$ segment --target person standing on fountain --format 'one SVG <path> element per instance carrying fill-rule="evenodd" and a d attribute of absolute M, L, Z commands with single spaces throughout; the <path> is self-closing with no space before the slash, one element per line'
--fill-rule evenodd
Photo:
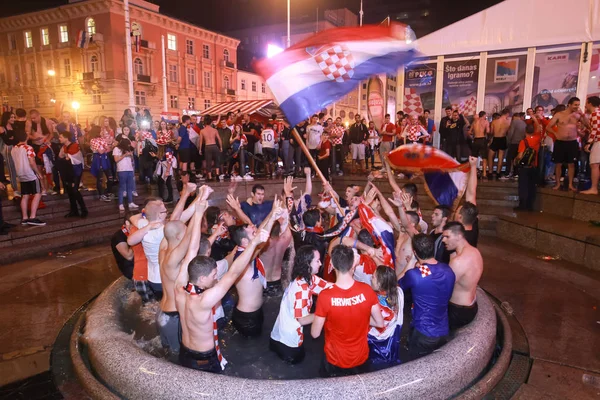
<path fill-rule="evenodd" d="M 305 358 L 303 326 L 313 323 L 314 316 L 311 312 L 314 295 L 318 295 L 323 290 L 333 285 L 316 276 L 321 266 L 320 256 L 316 246 L 306 245 L 299 248 L 295 255 L 291 281 L 283 296 L 278 316 L 271 333 L 269 349 L 273 351 L 284 361 L 291 364 L 298 364 Z"/>
<path fill-rule="evenodd" d="M 185 367 L 209 372 L 220 373 L 227 363 L 221 353 L 218 340 L 218 333 L 215 318 L 215 306 L 223 297 L 239 277 L 247 266 L 254 254 L 257 245 L 267 240 L 268 232 L 262 231 L 247 243 L 247 247 L 233 263 L 230 270 L 217 282 L 217 263 L 208 256 L 197 256 L 200 244 L 200 227 L 204 211 L 207 207 L 207 201 L 197 202 L 194 216 L 191 222 L 192 228 L 190 243 L 185 259 L 180 263 L 180 271 L 177 277 L 175 291 L 175 298 L 176 306 L 181 318 L 181 347 L 179 355 L 180 364 Z"/>
<path fill-rule="evenodd" d="M 239 298 L 238 302 L 232 313 L 232 321 L 233 325 L 243 336 L 250 337 L 256 337 L 261 335 L 264 317 L 262 308 L 263 300 L 263 291 L 267 286 L 264 264 L 258 256 L 254 256 L 243 274 L 236 283 L 236 288 L 238 292 Z M 231 237 L 238 247 L 235 258 L 236 260 L 254 239 L 257 231 L 256 226 L 244 224 L 237 226 L 230 230 Z M 281 209 L 281 201 L 274 200 L 271 212 L 264 221 L 258 230 L 264 230 L 268 233 L 270 233 L 274 223 L 280 217 L 283 212 Z"/>
<path fill-rule="evenodd" d="M 370 325 L 380 328 L 385 327 L 377 296 L 370 286 L 354 280 L 353 275 L 359 258 L 357 253 L 350 247 L 343 245 L 338 245 L 332 251 L 331 260 L 336 273 L 336 283 L 332 288 L 322 291 L 320 295 L 311 329 L 312 338 L 318 338 L 324 327 L 325 331 L 325 338 L 324 355 L 319 372 L 322 377 L 328 377 L 341 376 L 366 372 L 368 367 L 369 348 L 367 338 Z"/>
<path fill-rule="evenodd" d="M 408 345 L 409 360 L 413 360 L 429 354 L 446 343 L 449 332 L 448 321 L 448 301 L 450 300 L 455 282 L 455 275 L 449 265 L 437 261 L 434 257 L 434 241 L 431 236 L 424 234 L 418 234 L 413 237 L 412 245 L 414 253 L 417 259 L 417 265 L 413 268 L 408 270 L 398 282 L 403 291 L 412 290 L 413 306 L 412 312 L 413 320 Z"/>
<path fill-rule="evenodd" d="M 482 275 L 483 269 L 483 261 L 480 252 L 474 247 L 470 245 L 466 238 L 466 232 L 463 225 L 458 222 L 449 222 L 443 229 L 443 241 L 446 247 L 450 251 L 456 251 L 455 255 L 451 257 L 450 266 L 454 273 L 456 278 L 453 291 L 448 307 L 448 317 L 450 330 L 455 330 L 468 324 L 475 318 L 478 310 L 476 295 L 477 285 Z"/>

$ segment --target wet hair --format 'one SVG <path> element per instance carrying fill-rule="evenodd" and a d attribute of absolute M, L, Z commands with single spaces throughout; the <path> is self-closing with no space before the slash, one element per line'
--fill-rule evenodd
<path fill-rule="evenodd" d="M 379 265 L 373 274 L 377 277 L 376 278 L 379 285 L 379 290 L 386 293 L 386 297 L 389 304 L 396 313 L 402 310 L 397 309 L 399 308 L 398 293 L 398 283 L 396 275 L 395 270 L 384 265 Z"/>
<path fill-rule="evenodd" d="M 556 106 L 553 111 L 557 112 L 555 113 L 561 112 L 566 110 L 566 106 L 564 104 L 560 104 Z"/>
<path fill-rule="evenodd" d="M 372 236 L 368 230 L 366 229 L 361 229 L 358 234 L 357 240 L 368 246 L 373 247 L 375 246 L 375 244 Z"/>
<path fill-rule="evenodd" d="M 341 244 L 334 247 L 331 253 L 331 261 L 333 266 L 336 271 L 343 273 L 347 273 L 352 267 L 354 263 L 354 251 L 349 247 Z"/>
<path fill-rule="evenodd" d="M 441 211 L 442 213 L 442 217 L 444 218 L 448 218 L 451 214 L 451 209 L 448 207 L 444 205 L 439 205 L 435 207 L 434 210 L 437 209 Z"/>
<path fill-rule="evenodd" d="M 420 218 L 417 212 L 413 211 L 407 211 L 406 214 L 410 221 L 411 222 L 416 226 L 417 226 L 420 220 Z"/>
<path fill-rule="evenodd" d="M 211 206 L 206 209 L 205 214 L 207 221 L 209 227 L 211 227 L 219 222 L 218 220 L 220 212 L 220 208 L 215 206 Z"/>
<path fill-rule="evenodd" d="M 427 113 L 431 113 L 432 112 L 428 109 L 425 109 L 423 112 L 423 114 Z"/>
<path fill-rule="evenodd" d="M 181 120 L 182 124 L 190 120 L 191 119 L 189 115 L 184 115 Z"/>
<path fill-rule="evenodd" d="M 293 264 L 291 275 L 292 279 L 302 278 L 309 284 L 311 283 L 312 275 L 311 267 L 310 265 L 313 260 L 315 256 L 314 252 L 318 250 L 314 245 L 302 245 L 296 252 Z"/>
<path fill-rule="evenodd" d="M 510 110 L 507 108 L 506 108 L 502 110 L 501 115 L 510 115 Z"/>
<path fill-rule="evenodd" d="M 457 234 L 463 237 L 464 237 L 466 232 L 464 227 L 462 223 L 454 221 L 450 222 L 449 222 L 443 227 L 443 231 L 447 230 L 452 232 L 453 234 Z"/>
<path fill-rule="evenodd" d="M 320 211 L 317 209 L 310 209 L 303 214 L 302 219 L 305 225 L 306 226 L 312 228 L 316 226 L 316 225 L 321 219 Z"/>
<path fill-rule="evenodd" d="M 15 115 L 19 118 L 25 118 L 27 116 L 27 112 L 22 108 L 17 108 L 15 112 Z"/>
<path fill-rule="evenodd" d="M 447 106 L 445 109 L 445 111 L 452 111 L 452 107 L 451 106 Z"/>
<path fill-rule="evenodd" d="M 209 257 L 200 255 L 201 256 L 197 256 L 189 263 L 188 268 L 189 282 L 197 282 L 199 278 L 208 276 L 213 270 L 217 268 L 217 265 L 215 260 Z"/>
<path fill-rule="evenodd" d="M 498 113 L 493 113 L 492 115 L 492 119 L 496 119 L 500 117 L 500 114 Z"/>
<path fill-rule="evenodd" d="M 232 239 L 236 245 L 240 246 L 243 238 L 248 239 L 248 236 L 245 230 L 248 226 L 248 224 L 245 224 L 241 225 L 233 226 L 229 228 L 231 240 Z"/>
<path fill-rule="evenodd" d="M 208 253 L 209 257 L 210 256 L 211 244 L 206 235 L 202 235 L 200 239 L 198 254 L 199 255 L 203 255 Z"/>
<path fill-rule="evenodd" d="M 412 247 L 417 258 L 423 260 L 429 259 L 434 257 L 435 247 L 435 243 L 432 237 L 426 234 L 422 233 L 414 236 L 412 240 Z"/>
<path fill-rule="evenodd" d="M 580 102 L 580 99 L 577 97 L 571 97 L 568 102 L 568 105 L 572 105 L 575 101 Z"/>
<path fill-rule="evenodd" d="M 478 214 L 478 209 L 476 205 L 472 203 L 467 201 L 463 205 L 460 211 L 460 214 L 462 217 L 464 224 L 471 225 L 477 220 Z"/>
<path fill-rule="evenodd" d="M 417 196 L 417 190 L 418 192 L 417 186 L 413 183 L 407 183 L 403 185 L 402 190 L 407 193 L 411 195 L 413 198 Z"/>
<path fill-rule="evenodd" d="M 203 119 L 204 126 L 205 125 L 210 125 L 212 122 L 212 117 L 209 115 L 205 115 Z"/>
<path fill-rule="evenodd" d="M 254 194 L 256 194 L 256 191 L 259 190 L 265 190 L 264 186 L 260 184 L 254 184 L 251 191 Z"/>
<path fill-rule="evenodd" d="M 587 98 L 587 102 L 591 104 L 594 107 L 600 107 L 600 97 L 596 96 L 591 96 Z"/>
<path fill-rule="evenodd" d="M 478 115 L 480 119 L 481 118 L 483 117 L 487 114 L 486 113 L 485 111 L 480 111 Z"/>

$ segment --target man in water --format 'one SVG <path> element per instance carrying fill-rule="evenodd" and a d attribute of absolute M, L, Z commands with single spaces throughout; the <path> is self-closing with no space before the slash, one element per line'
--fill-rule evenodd
<path fill-rule="evenodd" d="M 443 237 L 443 241 L 447 249 L 456 252 L 451 258 L 450 265 L 456 278 L 453 291 L 448 307 L 448 313 L 450 330 L 454 330 L 469 324 L 476 316 L 478 309 L 476 298 L 476 290 L 483 271 L 483 261 L 479 251 L 468 243 L 465 237 L 465 228 L 458 222 L 449 222 L 444 228 Z"/>
<path fill-rule="evenodd" d="M 438 261 L 448 263 L 449 261 L 449 255 L 447 251 L 445 251 L 445 247 L 442 241 L 443 228 L 450 219 L 452 213 L 449 207 L 443 205 L 439 205 L 435 207 L 431 217 L 433 229 L 429 233 L 434 242 L 434 258 Z"/>
<path fill-rule="evenodd" d="M 195 214 L 191 222 L 192 228 L 190 243 L 185 259 L 180 263 L 180 268 L 175 287 L 175 301 L 177 310 L 181 317 L 181 347 L 179 358 L 181 365 L 186 367 L 210 372 L 219 373 L 225 366 L 227 362 L 223 357 L 220 351 L 215 318 L 215 306 L 232 286 L 246 267 L 252 256 L 258 244 L 266 240 L 267 232 L 262 232 L 247 243 L 247 247 L 239 256 L 228 271 L 221 279 L 217 282 L 217 263 L 208 256 L 197 256 L 200 244 L 200 227 L 204 212 L 207 207 L 206 201 L 196 203 Z"/>
<path fill-rule="evenodd" d="M 319 372 L 321 376 L 326 377 L 349 375 L 364 372 L 368 367 L 369 349 L 367 339 L 367 335 L 371 325 L 381 329 L 385 325 L 377 296 L 370 286 L 364 283 L 356 282 L 353 277 L 359 258 L 358 254 L 351 248 L 344 245 L 338 245 L 332 251 L 331 260 L 336 273 L 336 281 L 334 286 L 321 292 L 311 329 L 312 338 L 318 338 L 324 327 L 325 331 L 325 338 L 324 355 Z"/>
<path fill-rule="evenodd" d="M 493 138 L 491 143 L 489 146 L 488 163 L 490 175 L 493 175 L 493 165 L 494 157 L 497 153 L 498 160 L 496 174 L 497 179 L 500 177 L 504 158 L 504 154 L 508 147 L 506 136 L 511 122 L 509 109 L 504 109 L 499 119 L 493 120 L 490 127 Z"/>
<path fill-rule="evenodd" d="M 257 226 L 260 225 L 269 213 L 273 205 L 273 201 L 265 201 L 265 187 L 259 184 L 257 184 L 252 187 L 252 196 L 240 205 L 241 210 L 250 220 L 252 224 Z M 238 211 L 238 217 L 244 220 L 244 218 Z M 237 212 L 238 210 L 233 210 Z"/>
<path fill-rule="evenodd" d="M 557 127 L 556 138 L 554 145 L 552 160 L 555 164 L 556 185 L 552 188 L 557 191 L 560 187 L 560 179 L 562 175 L 562 167 L 565 162 L 568 166 L 568 189 L 575 192 L 578 190 L 573 186 L 573 181 L 575 174 L 575 164 L 578 160 L 579 152 L 577 123 L 581 120 L 585 127 L 589 125 L 587 119 L 580 109 L 580 99 L 576 97 L 572 97 L 568 102 L 567 108 L 563 111 L 556 113 L 548 124 L 546 129 L 550 130 L 555 126 Z"/>
<path fill-rule="evenodd" d="M 482 179 L 487 179 L 488 161 L 488 145 L 487 147 L 488 138 L 487 137 L 490 131 L 490 126 L 485 111 L 481 111 L 477 120 L 471 125 L 471 132 L 473 136 L 472 153 L 472 157 L 481 157 L 483 165 L 482 175 Z"/>

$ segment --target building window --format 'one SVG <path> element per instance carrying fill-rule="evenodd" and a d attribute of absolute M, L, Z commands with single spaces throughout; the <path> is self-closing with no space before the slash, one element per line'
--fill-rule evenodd
<path fill-rule="evenodd" d="M 20 70 L 19 65 L 14 65 L 14 74 L 15 82 L 19 82 L 20 80 Z"/>
<path fill-rule="evenodd" d="M 169 65 L 169 78 L 170 82 L 177 82 L 177 66 L 175 65 Z"/>
<path fill-rule="evenodd" d="M 241 90 L 246 90 L 246 82 L 243 78 L 241 81 Z"/>
<path fill-rule="evenodd" d="M 261 85 L 261 91 L 262 93 L 266 93 L 266 85 L 267 84 L 263 83 Z"/>
<path fill-rule="evenodd" d="M 228 76 L 225 76 L 223 79 L 224 88 L 226 89 L 230 89 L 230 81 Z"/>
<path fill-rule="evenodd" d="M 49 29 L 47 28 L 43 28 L 41 29 L 41 33 L 42 45 L 44 45 L 45 46 L 50 44 L 49 31 Z"/>
<path fill-rule="evenodd" d="M 144 91 L 135 91 L 135 103 L 136 105 L 145 106 L 146 104 L 146 92 Z"/>
<path fill-rule="evenodd" d="M 4 106 L 8 106 L 9 103 L 8 96 L 4 95 L 2 98 L 2 103 Z"/>
<path fill-rule="evenodd" d="M 223 55 L 224 61 L 228 62 L 230 61 L 229 56 L 229 51 L 226 49 L 223 50 Z"/>
<path fill-rule="evenodd" d="M 211 100 L 209 99 L 205 99 L 204 102 L 204 108 L 205 110 L 211 107 Z"/>
<path fill-rule="evenodd" d="M 178 97 L 175 95 L 170 95 L 170 107 L 173 108 L 178 108 Z"/>
<path fill-rule="evenodd" d="M 172 34 L 167 34 L 167 46 L 169 50 L 177 50 L 177 48 L 176 35 Z"/>
<path fill-rule="evenodd" d="M 187 71 L 187 81 L 189 85 L 196 85 L 196 76 L 195 69 L 191 68 L 188 68 Z"/>
<path fill-rule="evenodd" d="M 207 71 L 205 71 L 204 74 L 204 87 L 207 88 L 211 88 L 212 84 L 211 72 Z"/>
<path fill-rule="evenodd" d="M 195 98 L 193 97 L 188 97 L 188 109 L 193 110 L 195 109 Z"/>
<path fill-rule="evenodd" d="M 365 83 L 362 84 L 362 89 L 365 90 L 367 89 L 367 84 Z"/>
<path fill-rule="evenodd" d="M 68 28 L 68 26 L 66 25 L 60 25 L 59 28 L 59 39 L 61 43 L 65 43 L 69 41 Z"/>
<path fill-rule="evenodd" d="M 203 47 L 203 58 L 208 59 L 210 59 L 210 50 L 209 45 L 204 44 Z"/>
<path fill-rule="evenodd" d="M 30 31 L 26 31 L 25 34 L 25 47 L 28 48 L 32 48 L 33 46 L 32 36 L 32 32 Z"/>
<path fill-rule="evenodd" d="M 36 68 L 35 63 L 31 63 L 29 64 L 30 70 L 30 80 L 32 83 L 36 81 Z"/>
<path fill-rule="evenodd" d="M 101 104 L 101 96 L 100 91 L 96 90 L 93 90 L 92 93 L 92 104 Z"/>
<path fill-rule="evenodd" d="M 187 39 L 186 40 L 186 53 L 190 55 L 193 55 L 194 53 L 194 44 L 193 40 Z"/>
<path fill-rule="evenodd" d="M 254 80 L 252 83 L 252 92 L 257 92 L 257 84 Z"/>
<path fill-rule="evenodd" d="M 21 94 L 17 95 L 17 106 L 20 108 L 24 108 L 24 103 L 23 96 L 24 95 Z"/>
<path fill-rule="evenodd" d="M 64 59 L 63 61 L 64 73 L 64 77 L 71 77 L 71 66 L 70 59 Z"/>
<path fill-rule="evenodd" d="M 92 55 L 90 59 L 90 62 L 91 72 L 94 72 L 99 71 L 99 61 L 97 56 L 96 55 Z"/>
<path fill-rule="evenodd" d="M 40 105 L 39 94 L 35 94 L 34 93 L 33 98 L 34 107 L 39 107 Z"/>
<path fill-rule="evenodd" d="M 16 35 L 14 34 L 9 34 L 8 37 L 9 45 L 9 49 L 12 50 L 16 50 L 17 46 Z"/>
<path fill-rule="evenodd" d="M 362 94 L 362 100 L 365 101 L 367 100 L 367 95 L 366 94 Z"/>
<path fill-rule="evenodd" d="M 88 34 L 91 36 L 95 34 L 96 34 L 96 27 L 95 20 L 92 18 L 88 18 L 86 23 L 87 29 Z"/>
<path fill-rule="evenodd" d="M 140 58 L 136 58 L 134 61 L 134 70 L 135 74 L 140 75 L 144 75 L 144 70 L 142 61 Z"/>

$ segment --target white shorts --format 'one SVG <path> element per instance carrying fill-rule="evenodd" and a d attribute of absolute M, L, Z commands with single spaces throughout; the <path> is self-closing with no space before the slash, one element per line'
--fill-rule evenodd
<path fill-rule="evenodd" d="M 355 160 L 364 160 L 365 158 L 365 145 L 361 143 L 362 144 L 356 144 L 352 143 L 351 145 L 352 153 L 352 159 Z"/>
<path fill-rule="evenodd" d="M 591 164 L 596 164 L 600 163 L 600 141 L 596 141 L 593 145 L 592 149 L 590 153 L 589 162 Z"/>

